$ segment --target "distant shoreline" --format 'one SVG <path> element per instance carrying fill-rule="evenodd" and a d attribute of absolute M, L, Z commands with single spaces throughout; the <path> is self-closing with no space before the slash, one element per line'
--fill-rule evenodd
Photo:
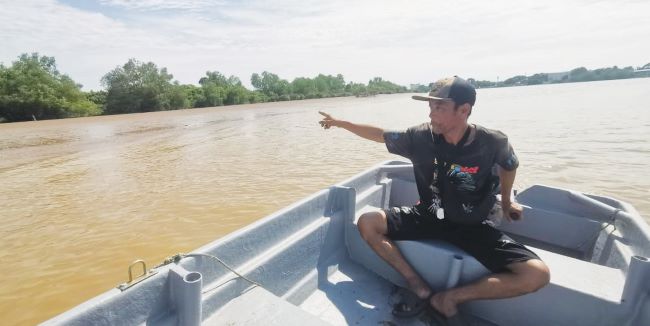
<path fill-rule="evenodd" d="M 500 81 L 492 81 L 478 80 L 471 78 L 467 79 L 477 88 L 489 88 L 536 85 L 547 84 L 556 84 L 582 82 L 610 80 L 641 78 L 646 78 L 650 77 L 650 63 L 636 69 L 631 66 L 620 68 L 616 66 L 591 70 L 582 67 L 576 68 L 570 71 L 554 73 L 539 73 L 529 76 L 523 75 L 519 75 Z"/>
<path fill-rule="evenodd" d="M 335 96 L 323 98 L 301 99 L 270 102 L 248 103 L 216 106 L 195 108 L 186 108 L 174 110 L 164 110 L 144 112 L 119 113 L 111 114 L 104 114 L 92 116 L 62 118 L 56 119 L 47 119 L 32 121 L 3 121 L 0 116 L 0 126 L 15 126 L 26 123 L 41 122 L 47 121 L 52 122 L 75 119 L 92 118 L 111 119 L 111 117 L 117 118 L 121 116 L 130 115 L 139 115 L 152 113 L 167 114 L 174 114 L 171 112 L 177 112 L 180 114 L 184 114 L 190 111 L 197 111 L 197 113 L 204 110 L 223 109 L 245 109 L 268 106 L 275 106 L 285 104 L 289 104 L 306 103 L 314 101 L 321 101 L 334 100 L 348 98 L 356 98 L 360 99 L 371 98 L 383 95 L 402 95 L 409 96 L 413 94 L 422 94 L 427 92 L 408 91 L 403 93 L 381 94 L 376 94 L 368 96 L 357 96 L 353 95 Z M 492 87 L 484 87 L 478 89 L 489 89 L 534 86 L 583 83 L 596 82 L 603 82 L 619 80 L 637 79 L 650 77 L 636 77 L 634 78 L 626 78 L 603 80 L 596 80 L 577 82 L 553 83 L 530 85 L 515 85 Z"/>

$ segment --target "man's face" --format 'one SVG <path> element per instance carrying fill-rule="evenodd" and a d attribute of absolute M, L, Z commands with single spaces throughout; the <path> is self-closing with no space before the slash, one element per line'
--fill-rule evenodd
<path fill-rule="evenodd" d="M 429 115 L 431 122 L 433 132 L 437 134 L 444 134 L 463 123 L 465 118 L 459 109 L 454 109 L 455 103 L 450 100 L 429 100 L 430 113 Z"/>

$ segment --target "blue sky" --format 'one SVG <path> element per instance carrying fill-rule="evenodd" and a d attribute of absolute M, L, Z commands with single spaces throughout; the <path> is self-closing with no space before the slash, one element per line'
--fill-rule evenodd
<path fill-rule="evenodd" d="M 565 71 L 582 65 L 590 69 L 611 66 L 639 66 L 650 62 L 649 24 L 650 1 L 641 0 L 503 1 L 420 1 L 284 0 L 270 1 L 248 0 L 233 1 L 187 0 L 59 0 L 0 0 L 0 62 L 8 66 L 22 53 L 36 52 L 56 58 L 59 70 L 83 85 L 85 90 L 101 88 L 100 79 L 107 72 L 131 58 L 153 62 L 169 70 L 180 83 L 197 83 L 208 69 L 239 77 L 248 85 L 251 73 L 267 70 L 289 80 L 300 76 L 312 77 L 318 74 L 343 74 L 347 81 L 364 82 L 377 76 L 405 85 L 412 83 L 428 83 L 444 76 L 455 75 L 493 80 L 520 74 Z"/>

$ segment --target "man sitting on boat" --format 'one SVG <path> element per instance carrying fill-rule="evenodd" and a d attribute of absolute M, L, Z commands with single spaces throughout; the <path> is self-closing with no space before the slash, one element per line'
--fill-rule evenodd
<path fill-rule="evenodd" d="M 325 129 L 340 127 L 369 140 L 385 143 L 389 152 L 403 156 L 412 161 L 420 202 L 413 207 L 395 207 L 362 215 L 358 222 L 359 231 L 374 251 L 400 273 L 405 279 L 410 290 L 419 298 L 447 317 L 456 316 L 458 304 L 472 300 L 509 298 L 536 291 L 548 284 L 550 277 L 549 269 L 536 254 L 493 227 L 487 218 L 496 201 L 494 191 L 500 184 L 501 202 L 504 219 L 519 220 L 522 216 L 522 207 L 512 200 L 511 193 L 519 160 L 504 133 L 467 122 L 476 100 L 476 92 L 473 86 L 459 77 L 437 80 L 428 96 L 412 96 L 417 100 L 427 101 L 430 109 L 429 122 L 399 132 L 387 131 L 377 127 L 336 119 L 324 112 L 320 123 Z M 473 283 L 434 294 L 429 286 L 406 261 L 393 240 L 441 239 L 455 245 L 474 257 L 493 273 Z M 414 315 L 422 309 L 423 304 L 397 306 L 394 314 L 404 316 Z M 498 178 L 492 171 L 496 164 L 498 171 Z"/>

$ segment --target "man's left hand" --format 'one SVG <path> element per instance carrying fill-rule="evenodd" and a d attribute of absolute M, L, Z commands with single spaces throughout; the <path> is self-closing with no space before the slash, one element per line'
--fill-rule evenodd
<path fill-rule="evenodd" d="M 506 201 L 502 201 L 502 207 L 504 219 L 505 217 L 509 222 L 521 220 L 523 216 L 523 208 L 518 203 L 514 202 Z"/>

